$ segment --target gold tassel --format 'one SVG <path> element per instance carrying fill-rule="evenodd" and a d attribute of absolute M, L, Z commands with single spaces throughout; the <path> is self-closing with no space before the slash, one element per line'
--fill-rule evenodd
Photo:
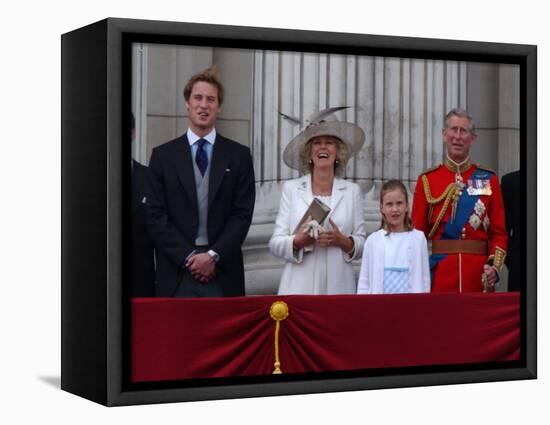
<path fill-rule="evenodd" d="M 426 199 L 429 206 L 429 212 L 428 221 L 431 221 L 433 212 L 435 205 L 444 200 L 444 204 L 437 218 L 428 235 L 428 239 L 431 239 L 436 232 L 442 219 L 446 212 L 452 200 L 451 218 L 454 222 L 458 200 L 460 194 L 461 186 L 457 183 L 450 183 L 439 197 L 433 198 L 427 177 L 424 174 L 422 177 L 423 187 Z"/>
<path fill-rule="evenodd" d="M 455 222 L 457 207 L 459 197 L 458 192 L 455 188 L 455 190 L 452 196 L 453 196 L 452 206 L 451 223 Z"/>
<path fill-rule="evenodd" d="M 270 310 L 270 317 L 276 321 L 274 347 L 274 352 L 275 358 L 273 374 L 282 374 L 281 365 L 279 355 L 279 342 L 280 322 L 288 317 L 289 313 L 288 307 L 286 303 L 282 301 L 276 301 L 272 303 Z"/>

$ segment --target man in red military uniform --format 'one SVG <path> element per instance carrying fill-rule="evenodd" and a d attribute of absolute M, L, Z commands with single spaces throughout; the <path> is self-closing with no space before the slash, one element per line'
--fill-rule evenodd
<path fill-rule="evenodd" d="M 453 109 L 446 115 L 443 138 L 447 151 L 447 157 L 444 163 L 426 171 L 419 176 L 414 194 L 412 216 L 415 227 L 425 233 L 428 239 L 432 241 L 432 253 L 430 260 L 433 292 L 469 292 L 492 291 L 499 278 L 498 274 L 504 262 L 508 240 L 505 223 L 505 216 L 502 197 L 498 179 L 494 172 L 471 162 L 469 154 L 476 137 L 475 126 L 472 118 L 465 110 Z"/>

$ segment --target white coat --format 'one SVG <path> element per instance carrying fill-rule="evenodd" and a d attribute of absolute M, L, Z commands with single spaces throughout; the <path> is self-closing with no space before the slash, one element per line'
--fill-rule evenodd
<path fill-rule="evenodd" d="M 387 231 L 382 228 L 369 236 L 365 243 L 358 285 L 358 294 L 384 294 L 384 278 L 385 256 L 384 238 Z M 407 246 L 407 257 L 406 261 L 409 269 L 410 288 L 410 292 L 417 293 L 430 292 L 430 275 L 427 242 L 424 233 L 414 228 L 411 232 L 409 246 Z"/>
<path fill-rule="evenodd" d="M 293 233 L 313 199 L 310 174 L 284 183 L 281 200 L 273 234 L 268 244 L 273 255 L 281 257 L 286 261 L 279 286 L 278 294 L 355 294 L 357 286 L 352 261 L 361 258 L 362 251 L 366 235 L 365 225 L 363 217 L 363 203 L 359 185 L 335 177 L 330 204 L 331 210 L 325 221 L 325 227 L 330 228 L 329 219 L 333 220 L 343 234 L 350 236 L 354 239 L 354 251 L 350 257 L 338 247 L 323 247 L 315 245 L 293 252 Z"/>

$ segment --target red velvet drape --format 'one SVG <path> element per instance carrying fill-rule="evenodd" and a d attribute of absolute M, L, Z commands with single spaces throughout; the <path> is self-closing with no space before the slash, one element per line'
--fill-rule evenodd
<path fill-rule="evenodd" d="M 138 382 L 213 377 L 271 374 L 273 370 L 275 321 L 268 314 L 273 301 L 282 300 L 289 306 L 289 317 L 281 323 L 279 342 L 282 373 L 365 369 L 376 368 L 518 360 L 520 352 L 519 295 L 515 293 L 479 294 L 434 294 L 342 296 L 256 296 L 220 299 L 191 299 L 137 298 L 132 300 L 131 357 L 131 381 Z"/>

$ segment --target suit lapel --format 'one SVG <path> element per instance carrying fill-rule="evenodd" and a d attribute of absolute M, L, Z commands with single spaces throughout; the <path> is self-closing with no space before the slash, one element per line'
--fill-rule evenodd
<path fill-rule="evenodd" d="M 198 211 L 197 200 L 197 193 L 194 174 L 192 154 L 186 134 L 182 135 L 174 146 L 174 155 L 173 157 L 178 177 L 194 209 Z"/>
<path fill-rule="evenodd" d="M 231 158 L 231 152 L 230 145 L 226 143 L 223 137 L 217 134 L 215 143 L 213 147 L 212 157 L 210 167 L 208 195 L 208 206 L 210 207 L 213 201 L 226 173 L 231 172 L 228 166 Z"/>

